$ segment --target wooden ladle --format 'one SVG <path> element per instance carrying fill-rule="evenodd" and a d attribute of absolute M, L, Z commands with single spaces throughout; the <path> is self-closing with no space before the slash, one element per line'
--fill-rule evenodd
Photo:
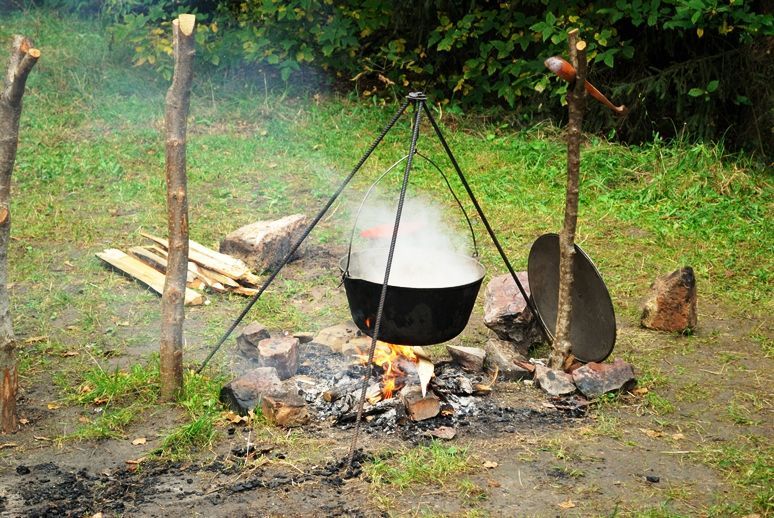
<path fill-rule="evenodd" d="M 568 82 L 574 81 L 576 77 L 576 70 L 569 62 L 558 56 L 548 58 L 544 62 L 545 66 L 560 78 Z M 600 91 L 587 81 L 585 81 L 585 89 L 591 96 L 610 109 L 617 115 L 622 116 L 626 114 L 628 110 L 625 105 L 616 106 L 603 95 Z"/>

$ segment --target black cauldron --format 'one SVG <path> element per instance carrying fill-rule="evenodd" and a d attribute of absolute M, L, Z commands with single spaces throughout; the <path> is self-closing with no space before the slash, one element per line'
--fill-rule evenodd
<path fill-rule="evenodd" d="M 378 339 L 385 342 L 399 345 L 420 346 L 437 344 L 450 340 L 460 334 L 467 324 L 486 270 L 476 259 L 462 255 L 447 253 L 438 264 L 443 264 L 449 260 L 471 272 L 462 278 L 465 284 L 423 287 L 421 280 L 412 282 L 416 286 L 402 286 L 389 281 Z M 384 272 L 362 272 L 359 265 L 368 264 L 370 259 L 385 252 L 380 249 L 369 249 L 352 253 L 342 258 L 339 265 L 343 273 L 343 281 L 351 314 L 354 322 L 360 330 L 369 336 L 373 335 L 382 283 L 373 281 L 379 276 L 383 277 Z"/>

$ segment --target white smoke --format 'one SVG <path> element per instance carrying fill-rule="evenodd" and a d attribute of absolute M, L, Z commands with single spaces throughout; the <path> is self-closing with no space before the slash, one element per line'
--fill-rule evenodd
<path fill-rule="evenodd" d="M 472 257 L 472 239 L 465 224 L 462 231 L 456 231 L 446 222 L 442 211 L 426 199 L 416 197 L 406 198 L 403 209 L 389 280 L 389 285 L 417 288 L 439 288 L 465 285 L 479 280 L 483 275 L 483 268 Z M 349 268 L 349 276 L 380 284 L 383 282 L 397 206 L 368 200 L 360 215 L 352 247 L 353 253 Z"/>

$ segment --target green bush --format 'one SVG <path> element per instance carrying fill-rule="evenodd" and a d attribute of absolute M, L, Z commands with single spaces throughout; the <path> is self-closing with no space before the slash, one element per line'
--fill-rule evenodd
<path fill-rule="evenodd" d="M 774 33 L 774 18 L 746 0 L 605 0 L 596 3 L 552 0 L 450 2 L 437 0 L 383 2 L 376 0 L 313 0 L 194 1 L 182 6 L 176 1 L 109 0 L 102 11 L 114 20 L 113 37 L 134 47 L 136 65 L 151 65 L 168 76 L 171 70 L 168 21 L 179 11 L 198 11 L 200 22 L 197 37 L 200 59 L 218 67 L 252 64 L 277 74 L 284 83 L 309 66 L 324 70 L 332 79 L 354 85 L 362 96 L 401 95 L 412 89 L 425 89 L 435 101 L 459 109 L 497 105 L 517 110 L 526 121 L 546 114 L 561 116 L 561 101 L 567 85 L 548 76 L 541 63 L 549 55 L 566 54 L 566 31 L 577 26 L 587 43 L 592 77 L 619 101 L 635 108 L 618 133 L 631 140 L 649 139 L 655 132 L 667 137 L 682 132 L 698 137 L 718 137 L 730 127 L 739 140 L 750 139 L 760 147 L 770 138 L 771 90 L 767 80 L 773 73 L 767 53 Z M 598 110 L 589 116 L 590 128 L 611 127 L 611 121 Z"/>

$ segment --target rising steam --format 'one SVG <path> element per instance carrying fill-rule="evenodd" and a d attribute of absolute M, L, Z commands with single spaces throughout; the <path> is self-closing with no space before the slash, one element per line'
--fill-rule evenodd
<path fill-rule="evenodd" d="M 389 281 L 389 285 L 418 288 L 435 288 L 465 285 L 479 280 L 483 275 L 483 269 L 477 261 L 471 258 L 472 244 L 470 236 L 454 230 L 444 219 L 443 212 L 425 199 L 417 198 L 407 198 L 403 210 Z M 397 207 L 382 203 L 369 201 L 363 209 L 358 222 L 349 269 L 350 276 L 379 284 L 383 281 Z"/>

